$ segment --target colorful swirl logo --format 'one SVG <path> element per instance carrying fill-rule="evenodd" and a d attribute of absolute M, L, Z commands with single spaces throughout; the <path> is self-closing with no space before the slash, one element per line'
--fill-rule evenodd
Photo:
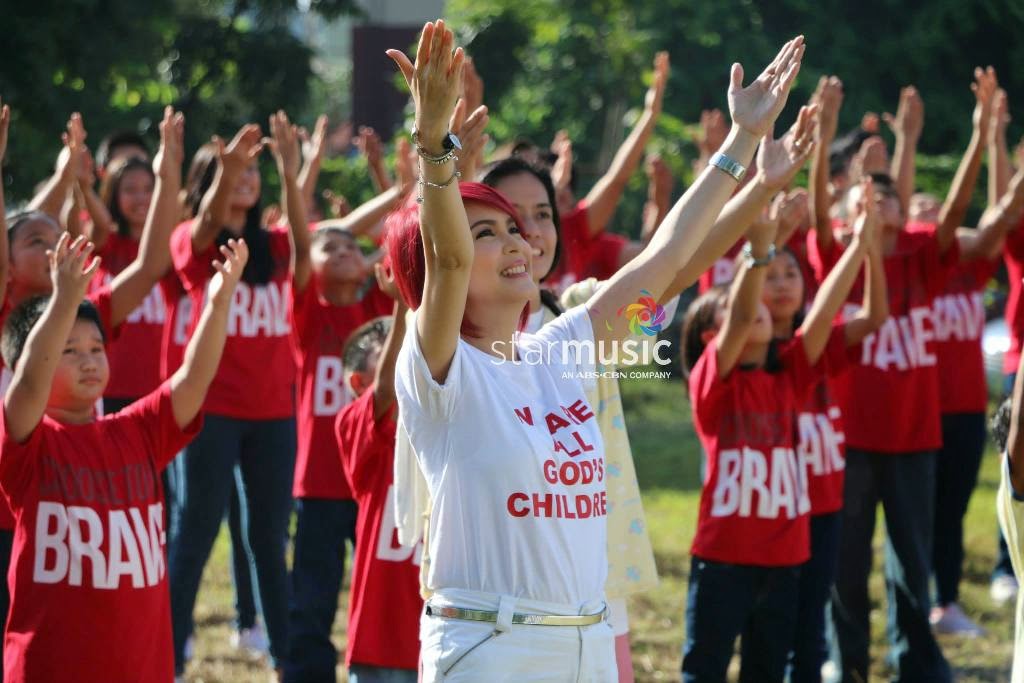
<path fill-rule="evenodd" d="M 665 309 L 656 302 L 653 296 L 647 290 L 641 290 L 642 295 L 637 302 L 624 306 L 618 310 L 617 316 L 625 315 L 628 319 L 630 332 L 634 334 L 644 334 L 648 336 L 654 336 L 661 331 L 666 321 Z"/>

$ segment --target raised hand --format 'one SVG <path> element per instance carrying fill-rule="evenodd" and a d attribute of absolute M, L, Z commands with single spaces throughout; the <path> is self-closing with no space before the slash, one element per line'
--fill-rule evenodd
<path fill-rule="evenodd" d="M 1008 102 L 1006 92 L 1001 88 L 997 88 L 993 97 L 993 101 L 988 144 L 1004 143 L 1006 138 L 1006 130 L 1011 119 L 1009 112 Z"/>
<path fill-rule="evenodd" d="M 355 139 L 355 143 L 357 148 L 366 158 L 368 165 L 372 167 L 381 163 L 383 158 L 382 148 L 382 144 L 379 136 L 373 128 L 364 126 L 359 128 L 359 132 Z"/>
<path fill-rule="evenodd" d="M 782 198 L 777 207 L 773 205 L 778 223 L 778 232 L 776 238 L 776 244 L 786 244 L 797 230 L 808 224 L 809 218 L 808 210 L 809 204 L 808 193 L 805 188 L 797 187 L 784 194 L 778 195 Z"/>
<path fill-rule="evenodd" d="M 556 192 L 565 190 L 569 187 L 572 175 L 573 159 L 572 143 L 567 131 L 563 129 L 557 133 L 551 146 L 551 151 L 555 153 L 557 157 L 551 169 L 551 177 Z"/>
<path fill-rule="evenodd" d="M 776 191 L 783 189 L 802 167 L 814 149 L 814 138 L 817 121 L 818 104 L 802 106 L 796 121 L 786 134 L 777 140 L 772 140 L 770 135 L 765 136 L 760 145 L 757 157 L 758 181 L 771 190 Z"/>
<path fill-rule="evenodd" d="M 87 134 L 80 114 L 76 112 L 71 115 L 66 125 L 66 131 L 62 135 L 62 140 L 64 147 L 58 157 L 57 166 L 57 172 L 65 177 L 70 177 L 66 174 L 72 174 L 79 183 L 91 187 L 95 181 L 92 156 L 85 144 Z"/>
<path fill-rule="evenodd" d="M 482 79 L 476 69 L 473 59 L 467 56 L 463 72 L 463 98 L 466 102 L 467 110 L 473 112 L 483 104 L 484 90 L 484 84 Z"/>
<path fill-rule="evenodd" d="M 335 218 L 343 218 L 352 212 L 352 208 L 345 195 L 338 195 L 328 189 L 322 191 L 322 196 L 328 203 L 329 211 L 329 215 Z"/>
<path fill-rule="evenodd" d="M 219 136 L 214 136 L 211 141 L 216 145 L 219 160 L 225 174 L 235 176 L 241 173 L 260 153 L 263 147 L 261 130 L 257 124 L 248 124 L 241 127 L 227 147 Z"/>
<path fill-rule="evenodd" d="M 299 128 L 303 160 L 307 163 L 316 162 L 320 162 L 324 155 L 326 146 L 328 119 L 327 114 L 321 114 L 317 119 L 312 136 L 309 135 L 305 128 Z"/>
<path fill-rule="evenodd" d="M 767 134 L 786 102 L 793 82 L 799 71 L 805 46 L 803 36 L 798 36 L 785 44 L 773 60 L 749 86 L 743 87 L 744 69 L 739 63 L 733 63 L 728 94 L 729 107 L 733 122 L 759 138 Z"/>
<path fill-rule="evenodd" d="M 975 129 L 981 133 L 983 139 L 987 139 L 988 133 L 988 127 L 991 121 L 991 114 L 993 107 L 993 99 L 998 87 L 995 69 L 990 66 L 985 69 L 976 66 L 974 73 L 975 82 L 971 84 L 971 89 L 977 99 L 972 116 L 972 122 Z"/>
<path fill-rule="evenodd" d="M 407 194 L 412 189 L 416 179 L 415 171 L 416 167 L 416 155 L 407 139 L 403 137 L 396 142 L 396 152 L 395 163 L 396 181 L 402 194 Z M 340 201 L 345 201 L 343 196 Z"/>
<path fill-rule="evenodd" d="M 718 109 L 703 110 L 700 117 L 699 130 L 696 143 L 702 157 L 709 157 L 719 149 L 727 137 L 729 129 L 722 111 Z"/>
<path fill-rule="evenodd" d="M 210 300 L 217 304 L 225 305 L 229 303 L 249 257 L 249 252 L 244 239 L 229 239 L 227 244 L 220 246 L 219 250 L 223 257 L 223 261 L 213 260 L 212 265 L 216 271 L 209 285 L 209 294 Z"/>
<path fill-rule="evenodd" d="M 884 142 L 879 136 L 873 136 L 864 140 L 860 148 L 851 161 L 849 175 L 851 181 L 855 182 L 872 173 L 886 173 L 888 168 L 888 152 Z"/>
<path fill-rule="evenodd" d="M 376 263 L 374 266 L 374 272 L 379 290 L 394 301 L 403 301 L 398 288 L 396 279 L 391 269 L 390 264 Z"/>
<path fill-rule="evenodd" d="M 903 136 L 910 140 L 916 140 L 920 137 L 924 121 L 924 112 L 923 101 L 915 87 L 911 85 L 901 89 L 897 111 L 895 116 L 887 112 L 882 114 L 882 118 L 896 137 Z"/>
<path fill-rule="evenodd" d="M 653 154 L 648 156 L 645 169 L 648 180 L 648 199 L 653 202 L 659 207 L 667 211 L 671 203 L 671 194 L 674 181 L 671 171 L 659 155 Z"/>
<path fill-rule="evenodd" d="M 276 114 L 272 114 L 269 118 L 271 138 L 264 140 L 264 144 L 270 148 L 274 156 L 279 173 L 283 179 L 297 179 L 301 164 L 301 156 L 298 131 L 297 126 L 291 123 L 283 110 L 279 110 Z"/>
<path fill-rule="evenodd" d="M 654 74 L 652 82 L 645 96 L 645 109 L 656 116 L 661 113 L 664 93 L 667 82 L 669 78 L 670 68 L 669 53 L 666 51 L 661 51 L 656 54 L 654 61 Z"/>
<path fill-rule="evenodd" d="M 8 141 L 8 136 L 10 120 L 10 106 L 2 103 L 2 99 L 0 99 L 0 165 L 4 159 Z"/>
<path fill-rule="evenodd" d="M 861 194 L 853 213 L 853 231 L 855 238 L 860 240 L 870 252 L 881 248 L 880 230 L 882 225 L 877 213 L 877 205 L 875 200 L 873 183 L 870 177 L 865 177 L 860 180 Z"/>
<path fill-rule="evenodd" d="M 835 76 L 821 76 L 812 101 L 818 105 L 818 140 L 824 139 L 831 140 L 835 137 L 838 125 L 838 117 L 844 96 L 842 80 Z"/>
<path fill-rule="evenodd" d="M 489 119 L 487 106 L 481 105 L 455 127 L 454 123 L 450 128 L 459 139 L 462 145 L 462 149 L 458 155 L 457 169 L 462 173 L 462 177 L 467 180 L 474 180 L 475 173 L 479 163 L 482 159 L 483 149 L 489 138 L 484 132 Z M 466 100 L 462 100 L 456 107 L 456 115 L 463 104 Z M 453 119 L 457 117 L 453 115 Z"/>
<path fill-rule="evenodd" d="M 416 128 L 420 135 L 420 144 L 433 155 L 441 151 L 441 144 L 460 92 L 465 55 L 461 47 L 453 50 L 454 40 L 452 32 L 446 28 L 443 19 L 425 24 L 420 39 L 414 64 L 402 52 L 393 49 L 386 51 L 400 69 L 408 84 L 415 104 Z"/>
<path fill-rule="evenodd" d="M 72 301 L 81 301 L 88 289 L 89 285 L 101 262 L 99 257 L 94 257 L 90 263 L 86 264 L 94 249 L 93 243 L 80 236 L 72 241 L 69 233 L 65 232 L 61 235 L 55 248 L 46 252 L 49 260 L 50 277 L 55 298 L 69 297 Z"/>
<path fill-rule="evenodd" d="M 153 160 L 153 170 L 155 175 L 165 180 L 170 179 L 178 179 L 179 183 L 184 156 L 184 114 L 175 111 L 171 106 L 165 106 L 163 121 L 159 124 L 160 140 L 160 145 L 156 155 Z"/>

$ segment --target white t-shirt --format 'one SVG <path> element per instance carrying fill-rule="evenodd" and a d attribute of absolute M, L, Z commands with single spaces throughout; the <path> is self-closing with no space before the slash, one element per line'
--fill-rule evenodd
<path fill-rule="evenodd" d="M 592 324 L 584 306 L 575 307 L 535 334 L 523 334 L 519 341 L 519 364 L 480 351 L 460 338 L 444 385 L 433 380 L 419 346 L 415 324 L 410 325 L 396 367 L 396 390 L 401 422 L 411 441 L 433 501 L 428 540 L 432 562 L 426 580 L 428 589 L 462 588 L 550 602 L 577 605 L 602 597 L 607 573 L 604 449 L 594 411 L 586 401 L 583 376 L 595 372 L 590 358 L 562 345 L 572 340 L 593 344 Z"/>

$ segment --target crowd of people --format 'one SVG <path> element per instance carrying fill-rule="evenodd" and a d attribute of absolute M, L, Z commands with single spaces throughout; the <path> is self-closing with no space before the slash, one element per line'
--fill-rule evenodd
<path fill-rule="evenodd" d="M 649 353 L 685 289 L 701 291 L 685 311 L 678 344 L 703 461 L 703 483 L 690 563 L 681 669 L 684 682 L 724 681 L 739 640 L 741 681 L 868 681 L 871 663 L 868 585 L 878 503 L 885 513 L 889 659 L 895 681 L 953 681 L 935 633 L 981 634 L 959 605 L 965 514 L 985 449 L 987 394 L 981 347 L 983 290 L 1004 258 L 1009 276 L 1007 386 L 1015 395 L 995 414 L 993 432 L 1005 462 L 998 511 L 1005 538 L 992 594 L 1003 601 L 1016 594 L 1024 521 L 1024 373 L 1018 372 L 1024 335 L 1024 166 L 1014 172 L 1006 140 L 1008 101 L 991 68 L 974 71 L 971 135 L 945 199 L 915 191 L 915 153 L 924 118 L 922 98 L 912 86 L 902 90 L 895 116 L 884 117 L 896 139 L 891 158 L 873 114 L 847 135 L 837 136 L 844 84 L 826 75 L 784 135 L 772 134 L 805 55 L 803 36 L 794 38 L 751 80 L 738 62 L 729 73 L 728 112 L 704 111 L 694 181 L 673 205 L 669 167 L 644 151 L 657 123 L 670 73 L 669 54 L 658 53 L 642 114 L 607 169 L 584 197 L 576 198 L 572 142 L 561 132 L 548 149 L 515 139 L 486 156 L 488 112 L 479 75 L 442 20 L 425 24 L 415 56 L 388 50 L 413 95 L 415 130 L 396 144 L 393 178 L 373 130 L 359 136 L 378 195 L 354 210 L 331 194 L 332 217 L 321 216 L 315 194 L 329 126 L 322 116 L 309 136 L 282 112 L 196 149 L 183 181 L 185 117 L 167 107 L 155 156 L 135 133 L 111 133 L 90 153 L 81 116 L 71 115 L 53 174 L 17 212 L 6 214 L 0 261 L 4 409 L 0 423 L 0 551 L 4 681 L 182 681 L 194 651 L 194 613 L 205 565 L 224 521 L 230 530 L 237 613 L 235 646 L 265 653 L 284 682 L 335 681 L 339 655 L 330 637 L 352 547 L 345 666 L 352 683 L 435 681 L 633 681 L 627 600 L 658 582 L 615 368 Z M 650 188 L 636 242 L 608 230 L 630 178 L 644 162 Z M 273 155 L 282 192 L 278 204 L 264 202 L 258 158 L 265 149 Z M 987 207 L 976 227 L 962 227 L 987 153 Z M 11 113 L 7 104 L 0 112 L 0 163 L 7 147 Z M 1024 681 L 1020 602 L 1014 682 Z M 806 188 L 794 183 L 809 160 Z"/>

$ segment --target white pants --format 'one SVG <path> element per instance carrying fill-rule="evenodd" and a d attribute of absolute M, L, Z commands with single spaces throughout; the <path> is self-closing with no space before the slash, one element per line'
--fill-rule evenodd
<path fill-rule="evenodd" d="M 500 612 L 498 623 L 482 622 L 426 616 L 422 616 L 420 631 L 423 674 L 421 683 L 447 682 L 498 683 L 616 683 L 618 679 L 613 628 L 607 621 L 583 627 L 548 626 L 511 624 L 511 613 L 558 615 L 594 614 L 606 607 L 602 600 L 593 600 L 578 606 L 535 601 L 460 589 L 442 589 L 434 593 L 427 604 Z"/>

